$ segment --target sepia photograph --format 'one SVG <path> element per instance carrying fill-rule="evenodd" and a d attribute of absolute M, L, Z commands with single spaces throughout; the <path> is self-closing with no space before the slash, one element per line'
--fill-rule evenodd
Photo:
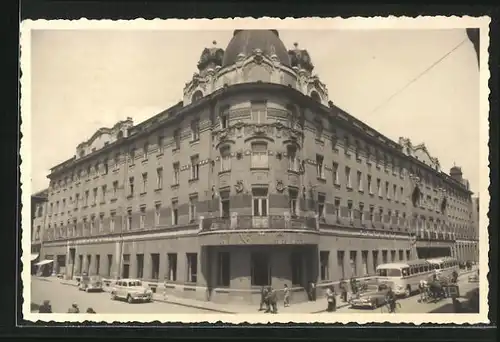
<path fill-rule="evenodd" d="M 21 24 L 22 208 L 23 318 L 30 321 L 179 322 L 333 322 L 488 323 L 488 209 L 489 205 L 488 132 L 488 70 L 489 18 L 455 17 L 408 18 L 252 19 L 123 21 L 26 21 Z"/>

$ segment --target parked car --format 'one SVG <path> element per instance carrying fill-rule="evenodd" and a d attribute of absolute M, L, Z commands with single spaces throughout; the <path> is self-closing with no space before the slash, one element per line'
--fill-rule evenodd
<path fill-rule="evenodd" d="M 101 277 L 96 275 L 90 276 L 85 275 L 81 277 L 81 278 L 78 285 L 78 289 L 84 291 L 89 292 L 94 291 L 99 292 L 103 291 L 103 286 Z"/>
<path fill-rule="evenodd" d="M 152 301 L 152 296 L 153 294 L 151 290 L 143 285 L 141 281 L 137 279 L 122 279 L 117 281 L 112 288 L 111 293 L 111 300 L 121 299 L 125 299 L 128 303 L 132 303 L 137 301 L 148 302 Z"/>
<path fill-rule="evenodd" d="M 352 308 L 369 308 L 374 309 L 386 303 L 386 296 L 391 284 L 385 283 L 380 283 L 374 291 L 369 291 L 357 297 L 350 300 L 350 304 Z"/>

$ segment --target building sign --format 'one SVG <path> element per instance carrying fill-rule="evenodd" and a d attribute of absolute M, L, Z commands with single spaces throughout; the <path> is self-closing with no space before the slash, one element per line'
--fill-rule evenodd
<path fill-rule="evenodd" d="M 209 239 L 216 239 L 217 242 L 213 243 L 213 245 L 292 245 L 311 244 L 318 243 L 318 235 L 314 234 L 281 233 L 279 232 L 254 232 L 250 233 L 236 233 L 220 234 L 209 236 L 211 235 L 205 236 Z"/>

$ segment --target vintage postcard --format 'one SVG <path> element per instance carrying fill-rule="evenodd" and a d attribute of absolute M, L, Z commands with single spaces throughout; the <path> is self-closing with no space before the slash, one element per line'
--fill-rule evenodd
<path fill-rule="evenodd" d="M 110 322 L 327 322 L 488 323 L 488 142 L 489 18 L 457 17 L 380 18 L 342 18 L 93 21 L 85 20 L 24 21 L 21 26 L 22 208 L 23 318 L 30 321 L 82 322 L 86 320 Z"/>

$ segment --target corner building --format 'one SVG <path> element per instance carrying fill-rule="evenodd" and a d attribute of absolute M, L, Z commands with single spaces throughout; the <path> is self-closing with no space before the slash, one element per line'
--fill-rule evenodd
<path fill-rule="evenodd" d="M 385 262 L 454 254 L 456 238 L 468 238 L 470 192 L 459 168 L 451 176 L 441 172 L 438 159 L 431 157 L 424 145 L 413 145 L 409 139 L 390 140 L 328 101 L 327 87 L 312 72 L 314 67 L 307 51 L 297 46 L 287 51 L 276 30 L 236 30 L 225 51 L 215 45 L 202 51 L 198 71 L 185 86 L 183 101 L 136 126 L 130 117 L 111 128 L 103 128 L 77 147 L 75 156 L 51 169 L 43 249 L 45 257 L 54 259 L 54 268 L 70 277 L 86 272 L 112 278 L 123 277 L 141 278 L 153 286 L 165 283 L 167 291 L 177 295 L 220 302 L 259 302 L 260 286 L 269 284 L 277 288 L 292 287 L 295 301 L 306 299 L 303 289 L 309 281 L 316 281 L 320 290 L 341 278 L 372 275 L 377 265 Z"/>

